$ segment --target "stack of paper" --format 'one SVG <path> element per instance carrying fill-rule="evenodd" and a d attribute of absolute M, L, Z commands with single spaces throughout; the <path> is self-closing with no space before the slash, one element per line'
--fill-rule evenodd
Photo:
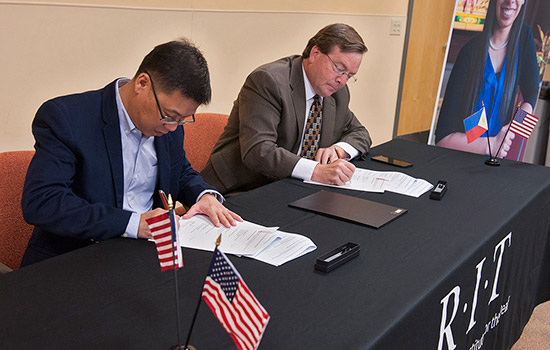
<path fill-rule="evenodd" d="M 279 231 L 277 227 L 266 227 L 246 221 L 238 222 L 236 226 L 229 228 L 223 226 L 218 228 L 213 225 L 209 218 L 203 215 L 196 215 L 189 219 L 180 219 L 180 227 L 178 231 L 180 246 L 209 251 L 214 251 L 216 239 L 222 234 L 221 244 L 218 248 L 225 253 L 248 257 L 262 261 L 272 265 L 279 266 L 291 260 L 315 250 L 317 246 L 308 238 L 301 235 Z"/>
<path fill-rule="evenodd" d="M 354 175 L 352 177 L 351 181 L 342 186 L 330 185 L 312 181 L 305 180 L 304 182 L 314 184 L 356 190 L 381 193 L 387 191 L 415 197 L 418 197 L 433 188 L 433 185 L 426 180 L 414 178 L 406 174 L 399 172 L 388 172 L 374 171 L 360 168 L 356 168 Z"/>

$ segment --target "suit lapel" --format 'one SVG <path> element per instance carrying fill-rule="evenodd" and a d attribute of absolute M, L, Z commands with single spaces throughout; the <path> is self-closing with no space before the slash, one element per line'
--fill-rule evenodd
<path fill-rule="evenodd" d="M 333 143 L 332 141 L 335 129 L 336 109 L 334 97 L 330 96 L 323 98 L 323 113 L 321 130 L 320 147 L 325 148 L 332 145 Z"/>
<path fill-rule="evenodd" d="M 157 175 L 157 189 L 161 189 L 167 194 L 169 194 L 171 190 L 170 187 L 170 180 L 168 174 L 170 174 L 170 153 L 168 147 L 168 137 L 171 135 L 166 135 L 162 137 L 155 137 L 154 143 L 157 155 L 158 172 Z"/>
<path fill-rule="evenodd" d="M 102 111 L 104 123 L 103 134 L 111 169 L 116 200 L 116 205 L 119 209 L 123 207 L 123 191 L 124 187 L 122 149 L 118 112 L 116 101 L 115 91 L 116 81 L 106 86 L 103 90 L 103 94 Z"/>
<path fill-rule="evenodd" d="M 291 93 L 298 133 L 295 137 L 297 141 L 291 151 L 295 153 L 297 152 L 301 142 L 305 121 L 304 121 L 306 110 L 305 91 L 303 75 L 302 58 L 299 55 L 291 60 L 290 74 Z"/>

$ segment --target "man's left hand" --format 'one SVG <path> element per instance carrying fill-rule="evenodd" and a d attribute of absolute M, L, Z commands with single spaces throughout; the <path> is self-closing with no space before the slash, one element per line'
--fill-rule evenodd
<path fill-rule="evenodd" d="M 319 148 L 316 154 L 315 160 L 321 164 L 328 164 L 335 161 L 341 157 L 341 159 L 349 159 L 350 155 L 342 148 L 334 145 L 327 148 Z"/>
<path fill-rule="evenodd" d="M 242 218 L 237 214 L 229 210 L 219 202 L 215 195 L 211 194 L 204 194 L 197 203 L 192 206 L 183 217 L 184 219 L 188 219 L 197 214 L 203 214 L 207 215 L 215 226 L 219 227 L 222 225 L 228 228 L 236 225 L 235 220 L 242 222 Z"/>

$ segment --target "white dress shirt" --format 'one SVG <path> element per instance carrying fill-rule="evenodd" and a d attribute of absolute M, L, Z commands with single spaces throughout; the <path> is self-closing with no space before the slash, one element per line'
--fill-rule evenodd
<path fill-rule="evenodd" d="M 296 165 L 292 172 L 291 176 L 303 180 L 311 180 L 311 179 L 315 166 L 319 163 L 314 160 L 303 158 L 301 158 Z M 297 153 L 299 156 L 302 150 L 305 127 L 311 106 L 313 104 L 314 96 L 316 95 L 302 65 L 303 78 L 304 78 L 306 105 L 306 112 L 304 118 L 304 130 L 301 136 L 301 143 Z M 357 156 L 360 153 L 352 146 L 345 142 L 339 142 L 334 145 L 337 145 L 346 151 L 351 156 L 345 160 L 350 160 Z M 322 105 L 323 97 L 320 97 Z"/>

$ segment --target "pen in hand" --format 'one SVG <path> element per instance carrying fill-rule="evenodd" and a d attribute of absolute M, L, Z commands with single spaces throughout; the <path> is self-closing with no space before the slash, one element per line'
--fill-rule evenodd
<path fill-rule="evenodd" d="M 166 196 L 163 190 L 159 190 L 159 194 L 163 205 L 164 209 L 168 210 L 169 208 L 169 207 Z"/>
<path fill-rule="evenodd" d="M 159 194 L 164 207 L 164 209 L 169 210 L 169 206 L 168 203 L 167 198 L 163 190 L 159 190 Z M 179 206 L 174 208 L 175 214 L 179 216 L 185 214 L 186 210 L 183 206 Z"/>

